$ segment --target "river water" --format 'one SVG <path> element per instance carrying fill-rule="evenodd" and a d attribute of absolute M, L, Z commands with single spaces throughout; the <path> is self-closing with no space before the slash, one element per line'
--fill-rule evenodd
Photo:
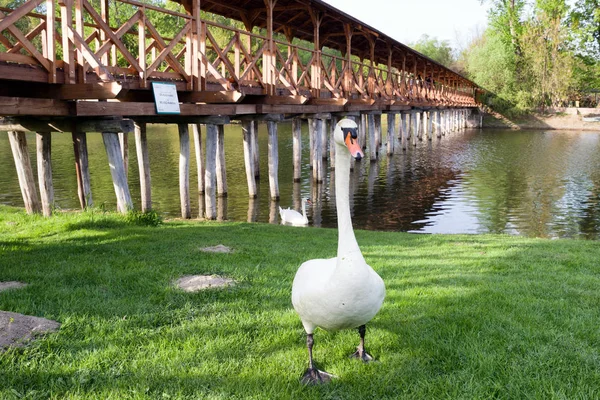
<path fill-rule="evenodd" d="M 391 157 L 386 156 L 384 147 L 379 162 L 362 161 L 356 164 L 351 176 L 353 222 L 356 229 L 434 233 L 503 233 L 536 237 L 565 237 L 600 238 L 600 128 L 598 132 L 548 131 L 464 130 L 429 142 L 425 140 L 405 151 L 399 150 Z M 219 201 L 219 215 L 229 220 L 278 223 L 277 207 L 299 207 L 301 196 L 313 199 L 313 207 L 307 209 L 311 226 L 336 227 L 334 190 L 329 184 L 334 177 L 329 172 L 323 185 L 312 185 L 310 176 L 307 126 L 303 125 L 303 174 L 301 183 L 292 183 L 292 137 L 290 124 L 279 124 L 279 179 L 281 198 L 278 203 L 270 202 L 267 169 L 267 133 L 264 124 L 259 128 L 260 164 L 259 198 L 254 201 L 248 199 L 244 167 L 241 128 L 236 125 L 227 126 L 225 134 L 228 197 Z M 148 127 L 148 141 L 151 164 L 153 207 L 166 217 L 179 217 L 178 162 L 179 145 L 176 126 L 153 125 Z M 78 208 L 71 134 L 53 134 L 52 157 L 56 206 L 61 209 Z M 107 160 L 100 133 L 89 133 L 88 138 L 92 192 L 95 205 L 116 210 L 116 202 Z M 23 206 L 7 134 L 3 132 L 0 136 L 0 204 Z M 135 205 L 139 206 L 139 182 L 133 135 L 130 135 L 129 182 Z M 197 186 L 196 168 L 192 144 L 190 186 L 193 194 Z M 27 134 L 29 149 L 35 165 L 35 135 Z M 192 195 L 192 207 L 194 218 L 200 212 L 198 195 Z"/>

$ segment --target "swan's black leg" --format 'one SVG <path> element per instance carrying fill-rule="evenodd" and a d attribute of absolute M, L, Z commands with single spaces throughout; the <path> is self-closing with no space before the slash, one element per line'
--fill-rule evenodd
<path fill-rule="evenodd" d="M 360 342 L 356 352 L 351 355 L 351 358 L 356 358 L 360 359 L 365 362 L 373 361 L 373 357 L 366 352 L 364 344 L 364 340 L 366 331 L 366 325 L 363 325 L 358 328 L 358 330 L 360 337 Z"/>
<path fill-rule="evenodd" d="M 327 383 L 335 376 L 328 373 L 317 369 L 314 364 L 312 352 L 314 341 L 312 334 L 307 334 L 307 345 L 309 357 L 309 366 L 301 378 L 301 383 L 310 385 Z"/>

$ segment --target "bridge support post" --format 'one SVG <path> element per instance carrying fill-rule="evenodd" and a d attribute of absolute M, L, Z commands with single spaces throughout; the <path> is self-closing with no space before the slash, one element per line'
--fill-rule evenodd
<path fill-rule="evenodd" d="M 432 111 L 428 111 L 428 115 L 427 132 L 427 137 L 429 141 L 432 141 L 433 135 L 433 124 L 434 114 Z"/>
<path fill-rule="evenodd" d="M 146 122 L 136 122 L 134 127 L 135 133 L 136 152 L 137 156 L 140 182 L 141 206 L 141 211 L 144 212 L 150 211 L 152 207 L 151 194 L 151 184 L 150 165 L 146 133 Z"/>
<path fill-rule="evenodd" d="M 278 161 L 277 122 L 272 120 L 267 121 L 268 139 L 268 168 L 270 192 L 271 200 L 279 200 L 278 171 Z"/>
<path fill-rule="evenodd" d="M 323 137 L 325 137 L 326 139 L 325 128 L 326 125 L 324 119 L 318 118 L 312 118 L 314 130 L 313 147 L 313 157 L 311 161 L 312 165 L 312 177 L 315 182 L 322 183 L 324 174 L 323 172 L 324 168 L 324 164 L 323 159 L 327 157 L 323 155 L 325 152 L 323 147 Z"/>
<path fill-rule="evenodd" d="M 359 142 L 363 150 L 366 149 L 366 138 L 367 132 L 368 118 L 368 114 L 362 113 L 361 112 L 360 119 L 360 127 L 358 137 L 359 135 Z"/>
<path fill-rule="evenodd" d="M 381 148 L 382 136 L 381 120 L 382 118 L 381 113 L 377 113 L 374 115 L 375 129 L 374 135 L 375 137 L 375 148 L 376 158 L 377 156 L 378 158 L 380 146 Z"/>
<path fill-rule="evenodd" d="M 330 169 L 335 169 L 335 147 L 334 134 L 335 128 L 339 120 L 338 116 L 334 115 L 332 115 L 330 121 L 330 126 L 329 133 L 330 131 L 329 151 L 330 165 Z"/>
<path fill-rule="evenodd" d="M 180 195 L 181 215 L 183 219 L 191 219 L 191 211 L 189 189 L 189 169 L 190 147 L 188 124 L 179 123 L 178 128 L 180 145 L 179 164 L 179 187 Z"/>
<path fill-rule="evenodd" d="M 370 157 L 370 161 L 376 161 L 377 157 L 376 141 L 375 136 L 375 125 L 376 127 L 375 118 L 375 114 L 368 114 L 368 128 L 369 140 L 368 145 Z"/>
<path fill-rule="evenodd" d="M 103 141 L 107 155 L 114 188 L 117 200 L 117 207 L 119 212 L 126 213 L 133 208 L 133 206 L 125 172 L 119 141 L 118 134 L 111 132 L 102 132 Z"/>
<path fill-rule="evenodd" d="M 401 141 L 402 149 L 405 150 L 407 149 L 407 145 L 409 136 L 409 125 L 410 121 L 409 118 L 409 114 L 405 112 L 401 112 L 401 136 L 402 134 Z"/>
<path fill-rule="evenodd" d="M 419 112 L 413 112 L 412 114 L 411 112 L 412 132 L 411 131 L 412 143 L 414 147 L 415 145 L 416 147 L 418 138 L 420 126 L 420 117 Z"/>
<path fill-rule="evenodd" d="M 259 148 L 258 138 L 259 126 L 258 121 L 253 121 L 254 127 L 252 131 L 252 152 L 254 159 L 254 167 L 255 179 L 260 179 Z"/>
<path fill-rule="evenodd" d="M 205 145 L 206 149 L 206 160 L 204 184 L 205 184 L 205 218 L 211 220 L 215 220 L 217 215 L 216 208 L 216 162 L 218 127 L 214 124 L 206 124 L 206 141 Z"/>
<path fill-rule="evenodd" d="M 73 142 L 75 163 L 78 186 L 78 192 L 81 208 L 84 209 L 89 206 L 93 206 L 93 202 L 91 190 L 91 183 L 89 169 L 87 142 L 86 132 L 72 132 L 72 138 Z M 125 179 L 127 179 L 127 175 L 125 175 Z"/>
<path fill-rule="evenodd" d="M 437 110 L 435 113 L 435 121 L 436 119 L 435 130 L 436 136 L 437 138 L 441 138 L 442 134 L 441 117 L 443 111 Z"/>
<path fill-rule="evenodd" d="M 203 195 L 205 191 L 204 176 L 204 157 L 203 152 L 202 137 L 201 124 L 197 123 L 192 123 L 192 133 L 194 144 L 195 150 L 195 154 L 197 166 L 198 184 L 198 196 Z M 203 217 L 203 213 L 199 215 Z M 204 199 L 201 200 L 204 202 Z"/>
<path fill-rule="evenodd" d="M 301 165 L 302 143 L 301 138 L 302 120 L 299 118 L 294 118 L 292 121 L 293 147 L 293 182 L 300 182 L 301 178 Z"/>
<path fill-rule="evenodd" d="M 52 177 L 51 154 L 51 132 L 38 132 L 36 135 L 38 181 L 43 212 L 44 216 L 51 216 L 54 204 L 54 194 Z"/>
<path fill-rule="evenodd" d="M 9 131 L 8 134 L 14 159 L 21 191 L 25 207 L 28 214 L 38 213 L 42 210 L 35 184 L 31 164 L 27 147 L 25 132 Z"/>
<path fill-rule="evenodd" d="M 323 160 L 327 160 L 328 156 L 327 146 L 328 142 L 327 127 L 327 119 L 321 119 L 322 126 L 321 129 L 322 130 L 320 138 L 321 138 L 321 143 L 320 145 L 321 149 L 321 156 Z"/>
<path fill-rule="evenodd" d="M 252 120 L 242 121 L 243 145 L 245 167 L 248 189 L 249 198 L 257 198 L 257 189 L 254 170 L 252 148 L 252 131 L 254 128 L 254 124 Z M 295 154 L 296 139 L 294 135 L 294 156 Z"/>
<path fill-rule="evenodd" d="M 422 141 L 423 139 L 428 137 L 429 119 L 429 114 L 427 111 L 423 111 L 422 114 L 422 121 L 421 136 L 420 140 Z"/>
<path fill-rule="evenodd" d="M 129 157 L 129 149 L 128 136 L 129 136 L 127 132 L 119 132 L 118 134 L 124 166 L 125 174 L 126 177 L 128 177 Z"/>
<path fill-rule="evenodd" d="M 396 128 L 397 130 L 396 123 L 396 113 L 391 112 L 387 114 L 387 155 L 390 156 L 394 154 L 394 150 L 397 133 Z"/>
<path fill-rule="evenodd" d="M 316 138 L 316 120 L 313 118 L 308 118 L 309 141 L 309 146 L 310 168 L 312 169 L 314 166 L 315 149 L 316 143 L 315 136 Z"/>
<path fill-rule="evenodd" d="M 220 197 L 227 197 L 228 189 L 226 175 L 225 148 L 224 150 L 224 125 L 219 123 L 218 127 L 217 142 L 216 172 L 217 182 L 217 195 Z"/>

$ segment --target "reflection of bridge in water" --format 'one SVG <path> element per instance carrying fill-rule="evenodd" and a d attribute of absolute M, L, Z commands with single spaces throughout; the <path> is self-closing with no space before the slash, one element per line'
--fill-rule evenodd
<path fill-rule="evenodd" d="M 28 0 L 15 9 L 0 8 L 0 129 L 8 130 L 26 210 L 51 214 L 53 199 L 51 142 L 52 132 L 71 132 L 73 139 L 79 199 L 82 207 L 93 205 L 86 140 L 86 132 L 102 132 L 120 212 L 133 208 L 127 180 L 128 152 L 128 132 L 134 132 L 139 165 L 142 211 L 151 209 L 150 165 L 146 139 L 146 123 L 178 123 L 180 143 L 180 192 L 182 217 L 191 217 L 189 194 L 190 125 L 197 150 L 198 191 L 205 194 L 205 213 L 208 218 L 216 218 L 216 197 L 227 194 L 222 127 L 234 121 L 241 122 L 249 197 L 255 197 L 258 158 L 257 123 L 262 120 L 268 125 L 270 199 L 279 198 L 277 135 L 277 122 L 293 119 L 295 180 L 300 179 L 300 120 L 309 119 L 313 180 L 322 183 L 328 151 L 327 121 L 331 127 L 343 116 L 359 120 L 361 140 L 373 162 L 378 157 L 382 142 L 387 142 L 386 152 L 392 155 L 398 142 L 402 147 L 480 122 L 475 118 L 477 85 L 369 26 L 319 0 L 183 0 L 177 11 L 131 0 L 99 0 L 99 6 L 86 0 Z M 151 84 L 166 81 L 176 90 L 179 110 L 175 115 L 158 112 Z M 26 130 L 36 132 L 39 192 L 32 173 L 25 137 Z M 382 113 L 387 115 L 387 139 L 382 139 Z M 201 124 L 205 126 L 205 151 L 202 147 Z"/>

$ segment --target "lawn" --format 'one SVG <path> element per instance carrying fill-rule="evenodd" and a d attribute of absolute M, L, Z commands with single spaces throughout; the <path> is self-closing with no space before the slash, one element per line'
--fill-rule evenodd
<path fill-rule="evenodd" d="M 367 327 L 366 349 L 378 360 L 367 365 L 348 357 L 358 343 L 357 331 L 315 332 L 315 358 L 321 368 L 338 376 L 329 386 L 303 387 L 298 380 L 307 365 L 304 331 L 289 299 L 295 270 L 306 259 L 335 257 L 337 232 L 331 229 L 299 228 L 263 224 L 169 221 L 157 226 L 141 226 L 118 215 L 95 210 L 82 213 L 59 213 L 50 219 L 26 215 L 20 210 L 0 206 L 0 281 L 23 281 L 30 286 L 0 293 L 0 309 L 60 321 L 62 329 L 22 348 L 13 348 L 0 354 L 0 399 L 116 399 L 448 399 L 531 398 L 600 399 L 600 247 L 597 242 L 578 240 L 550 240 L 488 235 L 428 235 L 359 231 L 355 232 L 367 262 L 383 277 L 388 291 L 383 308 Z M 193 293 L 182 292 L 172 284 L 179 277 L 192 274 L 217 274 L 237 280 L 236 286 Z M 221 244 L 233 248 L 232 254 L 202 252 L 201 248 Z"/>

